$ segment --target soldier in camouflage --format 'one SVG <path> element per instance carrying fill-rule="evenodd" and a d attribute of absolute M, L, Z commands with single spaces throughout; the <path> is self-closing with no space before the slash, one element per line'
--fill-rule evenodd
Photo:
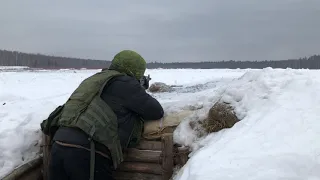
<path fill-rule="evenodd" d="M 143 128 L 144 121 L 160 119 L 164 116 L 163 109 L 159 102 L 148 94 L 138 81 L 145 76 L 146 62 L 138 53 L 130 50 L 124 50 L 115 55 L 109 68 L 103 70 L 84 80 L 72 94 L 65 104 L 56 109 L 41 125 L 41 128 L 44 133 L 52 137 L 52 147 L 49 168 L 49 180 L 103 180 L 112 180 L 112 170 L 116 168 L 123 160 L 122 150 L 126 148 L 133 147 L 139 142 Z"/>

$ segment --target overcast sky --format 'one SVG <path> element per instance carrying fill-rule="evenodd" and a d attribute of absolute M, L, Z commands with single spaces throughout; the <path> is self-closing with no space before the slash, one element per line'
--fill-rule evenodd
<path fill-rule="evenodd" d="M 163 0 L 159 1 L 145 0 L 117 0 L 113 1 L 99 0 L 92 1 L 84 0 L 56 0 L 52 1 L 38 0 L 0 0 L 0 49 L 14 50 L 52 55 L 109 60 L 120 50 L 127 49 L 137 50 L 148 62 L 159 61 L 163 62 L 182 61 L 201 61 L 238 60 L 275 60 L 302 57 L 320 53 L 320 0 Z"/>

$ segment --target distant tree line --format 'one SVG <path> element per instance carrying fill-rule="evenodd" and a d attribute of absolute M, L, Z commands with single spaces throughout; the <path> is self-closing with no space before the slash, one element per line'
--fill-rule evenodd
<path fill-rule="evenodd" d="M 308 57 L 296 59 L 282 60 L 278 60 L 250 61 L 237 61 L 231 60 L 227 61 L 207 62 L 190 62 L 162 63 L 158 62 L 148 63 L 148 68 L 152 69 L 155 68 L 169 68 L 174 69 L 183 68 L 187 68 L 210 69 L 222 69 L 226 68 L 231 69 L 235 69 L 239 68 L 242 69 L 249 68 L 256 69 L 260 69 L 268 67 L 277 68 L 281 68 L 286 69 L 284 68 L 301 69 L 320 69 L 320 55 L 313 55 L 313 56 L 306 58 Z"/>
<path fill-rule="evenodd" d="M 50 56 L 46 55 L 39 54 L 25 53 L 14 51 L 0 50 L 0 66 L 27 66 L 33 68 L 53 69 L 70 68 L 78 69 L 83 68 L 94 69 L 107 67 L 110 65 L 110 61 L 98 60 L 84 59 L 65 57 Z"/>
<path fill-rule="evenodd" d="M 181 62 L 167 63 L 153 62 L 147 64 L 147 68 L 151 69 L 160 68 L 168 69 L 187 68 L 210 69 L 225 68 L 234 69 L 238 68 L 243 69 L 248 68 L 257 69 L 261 69 L 266 67 L 279 68 L 307 69 L 320 69 L 320 55 L 312 55 L 314 56 L 296 59 L 282 60 L 275 60 L 253 61 L 233 61 L 235 60 L 212 62 Z M 78 69 L 82 68 L 93 69 L 99 69 L 109 67 L 111 61 L 101 60 L 84 59 L 65 57 L 51 56 L 39 54 L 24 53 L 15 51 L 0 50 L 0 66 L 26 66 L 32 68 L 55 69 L 71 68 Z"/>

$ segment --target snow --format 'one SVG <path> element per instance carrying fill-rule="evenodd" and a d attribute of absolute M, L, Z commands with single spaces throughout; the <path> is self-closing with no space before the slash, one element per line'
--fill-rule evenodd
<path fill-rule="evenodd" d="M 275 69 L 267 68 L 262 70 L 244 69 L 207 69 L 177 69 L 173 70 L 161 69 L 147 70 L 146 74 L 151 74 L 152 82 L 163 82 L 169 85 L 182 85 L 175 92 L 165 93 L 156 93 L 151 95 L 158 99 L 165 109 L 166 113 L 180 111 L 191 106 L 201 108 L 192 115 L 184 120 L 175 131 L 174 138 L 175 142 L 192 147 L 192 152 L 186 165 L 180 169 L 174 177 L 173 180 L 241 179 L 320 179 L 320 142 L 318 141 L 320 132 L 320 96 L 316 96 L 320 93 L 320 71 L 310 70 Z M 82 80 L 100 70 L 67 70 L 0 71 L 0 178 L 17 166 L 35 157 L 40 143 L 40 124 L 55 107 L 65 102 L 69 96 Z M 233 128 L 220 131 L 201 138 L 197 137 L 195 132 L 189 126 L 189 121 L 198 121 L 204 118 L 210 107 L 219 100 L 231 103 L 240 121 Z"/>
<path fill-rule="evenodd" d="M 178 142 L 194 147 L 194 151 L 188 163 L 183 167 L 175 178 L 177 180 L 200 180 L 215 179 L 215 180 L 242 179 L 320 179 L 320 143 L 319 139 L 320 129 L 320 96 L 318 95 L 320 91 L 320 71 L 298 70 L 275 70 L 268 68 L 263 70 L 254 72 L 248 72 L 236 80 L 226 85 L 220 87 L 220 93 L 215 94 L 223 100 L 232 104 L 238 116 L 241 120 L 233 128 L 214 133 L 198 141 L 190 141 L 190 139 L 196 139 L 187 127 L 187 121 L 181 124 L 175 133 Z M 189 138 L 178 138 L 183 136 L 188 133 Z"/>

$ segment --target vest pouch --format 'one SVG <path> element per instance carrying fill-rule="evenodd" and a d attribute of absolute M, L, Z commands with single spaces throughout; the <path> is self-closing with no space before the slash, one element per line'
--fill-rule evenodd
<path fill-rule="evenodd" d="M 41 124 L 40 124 L 42 132 L 46 135 L 53 137 L 59 126 L 59 119 L 61 115 L 61 113 L 63 109 L 64 105 L 60 105 L 52 112 L 50 114 L 47 119 L 43 120 Z"/>

